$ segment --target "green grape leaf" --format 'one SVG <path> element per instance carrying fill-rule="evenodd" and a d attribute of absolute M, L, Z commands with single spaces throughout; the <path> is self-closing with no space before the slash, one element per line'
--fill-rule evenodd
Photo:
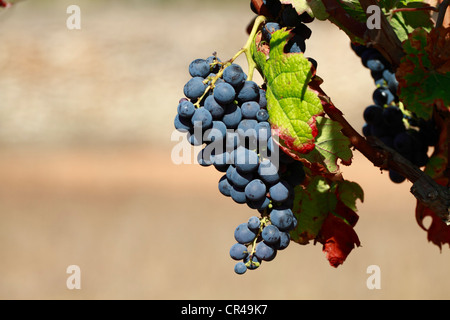
<path fill-rule="evenodd" d="M 253 57 L 258 69 L 265 79 L 267 86 L 266 96 L 268 104 L 268 108 L 273 135 L 279 138 L 280 145 L 297 155 L 307 153 L 314 149 L 314 142 L 317 134 L 316 117 L 323 113 L 322 104 L 315 91 L 311 90 L 308 86 L 312 76 L 311 69 L 311 64 L 302 53 L 285 53 L 284 48 L 288 41 L 293 35 L 284 28 L 273 33 L 270 43 L 270 50 L 261 38 L 261 32 L 256 38 L 255 44 L 252 48 Z"/>
<path fill-rule="evenodd" d="M 399 84 L 399 97 L 408 111 L 414 112 L 419 117 L 427 120 L 431 117 L 434 105 L 438 106 L 444 110 L 448 110 L 450 103 L 450 72 L 447 65 L 442 66 L 440 57 L 438 56 L 441 52 L 438 46 L 448 49 L 450 46 L 450 41 L 441 41 L 442 38 L 434 35 L 439 32 L 434 30 L 430 33 L 423 29 L 416 29 L 402 45 L 406 54 L 402 59 L 396 74 Z"/>
<path fill-rule="evenodd" d="M 434 24 L 431 18 L 430 11 L 426 10 L 408 11 L 394 11 L 397 9 L 405 9 L 403 8 L 411 9 L 429 6 L 429 4 L 416 0 L 403 0 L 401 1 L 381 1 L 380 4 L 386 13 L 391 15 L 388 19 L 394 31 L 401 42 L 407 40 L 409 34 L 413 32 L 417 28 L 421 27 L 428 31 L 429 31 L 433 28 Z"/>
<path fill-rule="evenodd" d="M 314 176 L 305 189 L 302 185 L 295 188 L 295 198 L 293 212 L 297 219 L 297 228 L 291 231 L 291 239 L 296 242 L 302 244 L 306 244 L 311 240 L 315 239 L 319 233 L 323 223 L 328 215 L 337 205 L 337 199 L 335 194 L 329 191 L 331 188 L 325 178 L 320 176 Z"/>
<path fill-rule="evenodd" d="M 358 220 L 358 216 L 355 212 L 357 199 L 363 200 L 363 192 L 359 185 L 355 183 L 343 180 L 339 180 L 331 182 L 322 176 L 314 176 L 304 185 L 295 187 L 295 195 L 293 211 L 298 223 L 296 228 L 290 232 L 291 240 L 303 245 L 307 244 L 312 240 L 323 244 L 323 250 L 326 254 L 331 265 L 335 267 L 342 264 L 355 245 L 359 246 L 360 242 L 353 228 Z"/>
<path fill-rule="evenodd" d="M 308 4 L 307 0 L 280 0 L 281 4 L 288 5 L 290 4 L 296 10 L 299 15 L 303 13 L 304 12 L 308 12 L 308 14 L 311 10 Z"/>
<path fill-rule="evenodd" d="M 347 207 L 356 212 L 357 211 L 356 202 L 359 199 L 362 203 L 364 200 L 364 193 L 362 188 L 357 183 L 345 180 L 335 182 L 331 190 L 339 194 L 339 200 Z"/>
<path fill-rule="evenodd" d="M 425 173 L 433 178 L 439 177 L 443 174 L 447 167 L 448 158 L 441 154 L 436 154 L 438 155 L 433 155 L 429 160 L 426 166 L 424 171 Z"/>
<path fill-rule="evenodd" d="M 315 149 L 302 157 L 313 163 L 321 163 L 329 172 L 336 173 L 339 168 L 337 164 L 337 159 L 342 159 L 344 164 L 350 164 L 353 156 L 350 146 L 351 145 L 349 139 L 341 133 L 342 126 L 337 122 L 327 118 L 317 116 L 316 121 L 318 132 L 315 143 Z"/>
<path fill-rule="evenodd" d="M 340 6 L 353 18 L 359 21 L 359 22 L 366 23 L 367 19 L 367 18 L 366 14 L 358 0 L 345 0 L 343 1 L 339 1 Z"/>
<path fill-rule="evenodd" d="M 320 20 L 325 20 L 327 19 L 329 15 L 326 11 L 325 7 L 322 2 L 321 0 L 281 0 L 280 2 L 283 4 L 288 5 L 286 4 L 291 4 L 294 9 L 296 10 L 299 15 L 303 13 L 304 12 L 306 12 L 312 16 Z"/>

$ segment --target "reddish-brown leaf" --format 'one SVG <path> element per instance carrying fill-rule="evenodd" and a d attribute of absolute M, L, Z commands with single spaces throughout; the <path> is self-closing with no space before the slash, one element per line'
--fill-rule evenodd
<path fill-rule="evenodd" d="M 429 33 L 425 49 L 434 68 L 437 72 L 444 73 L 450 72 L 450 28 L 441 27 L 437 29 L 434 29 Z"/>
<path fill-rule="evenodd" d="M 432 210 L 422 204 L 418 201 L 416 209 L 416 218 L 419 225 L 424 230 L 428 232 L 427 239 L 436 245 L 441 249 L 443 244 L 450 244 L 450 226 L 448 226 Z M 428 229 L 424 226 L 423 221 L 425 217 L 431 217 L 432 221 Z"/>
<path fill-rule="evenodd" d="M 360 242 L 358 237 L 352 226 L 340 218 L 330 213 L 322 225 L 321 233 L 319 237 L 319 242 L 323 244 L 323 253 L 324 251 L 331 266 L 337 267 L 343 263 L 348 255 L 356 246 L 360 246 Z"/>

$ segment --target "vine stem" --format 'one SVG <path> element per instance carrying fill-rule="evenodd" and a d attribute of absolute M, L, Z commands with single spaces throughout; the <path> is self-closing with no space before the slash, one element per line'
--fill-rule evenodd
<path fill-rule="evenodd" d="M 438 8 L 431 6 L 425 6 L 427 7 L 409 8 L 398 8 L 390 11 L 391 14 L 394 14 L 398 12 L 407 12 L 424 11 L 432 11 L 437 12 L 439 11 Z"/>
<path fill-rule="evenodd" d="M 215 87 L 215 82 L 223 76 L 224 70 L 236 60 L 241 54 L 245 53 L 249 69 L 248 74 L 248 80 L 252 80 L 254 72 L 256 68 L 256 64 L 252 56 L 251 48 L 257 33 L 261 25 L 267 20 L 265 16 L 258 16 L 255 20 L 253 25 L 252 30 L 243 48 L 236 53 L 232 58 L 223 64 L 219 72 L 211 79 L 205 79 L 204 83 L 210 81 L 212 82 L 208 85 L 203 94 L 197 101 L 194 105 L 196 108 L 200 108 L 200 104 L 209 91 Z"/>
<path fill-rule="evenodd" d="M 383 144 L 379 139 L 375 138 L 367 140 L 358 133 L 348 122 L 344 117 L 342 112 L 335 106 L 321 88 L 317 86 L 313 88 L 319 92 L 319 93 L 325 113 L 333 120 L 341 124 L 342 128 L 342 133 L 349 138 L 351 144 L 376 166 L 382 169 L 392 169 L 396 171 L 413 183 L 410 191 L 416 198 L 419 201 L 432 210 L 446 223 L 450 225 L 450 214 L 449 210 L 450 196 L 450 189 L 438 184 L 430 177 L 394 150 Z"/>
<path fill-rule="evenodd" d="M 436 28 L 440 28 L 443 24 L 444 20 L 450 0 L 445 0 L 441 2 L 438 8 L 438 17 L 436 23 Z"/>

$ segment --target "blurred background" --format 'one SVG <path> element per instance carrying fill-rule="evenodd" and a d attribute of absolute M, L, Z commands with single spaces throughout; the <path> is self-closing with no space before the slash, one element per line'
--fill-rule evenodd
<path fill-rule="evenodd" d="M 301 246 L 293 243 L 274 260 L 243 276 L 235 275 L 229 249 L 234 242 L 233 229 L 254 214 L 247 206 L 237 204 L 218 193 L 217 182 L 221 175 L 213 169 L 192 165 L 174 165 L 171 159 L 171 150 L 179 141 L 171 141 L 174 117 L 184 84 L 189 79 L 188 64 L 196 58 L 206 58 L 215 50 L 222 60 L 230 59 L 246 41 L 245 29 L 253 16 L 248 1 L 124 1 L 28 0 L 0 14 L 0 298 L 7 299 L 450 299 L 448 270 L 450 263 L 449 247 L 438 248 L 427 241 L 425 232 L 417 226 L 414 215 L 415 202 L 407 182 L 397 186 L 356 151 L 352 167 L 342 167 L 345 178 L 359 182 L 365 191 L 365 202 L 359 205 L 360 220 L 355 227 L 363 246 L 353 250 L 344 264 L 336 269 L 330 267 L 320 245 Z M 319 62 L 318 72 L 325 81 L 323 88 L 356 128 L 363 126 L 362 111 L 370 102 L 374 87 L 370 75 L 350 49 L 347 37 L 329 22 L 315 22 L 310 25 L 314 35 L 307 42 L 307 54 Z M 81 7 L 81 30 L 66 29 L 67 7 L 73 3 Z M 68 290 L 66 267 L 77 264 L 81 269 L 81 290 Z M 369 265 L 379 265 L 381 272 L 381 290 L 369 290 L 366 285 Z"/>

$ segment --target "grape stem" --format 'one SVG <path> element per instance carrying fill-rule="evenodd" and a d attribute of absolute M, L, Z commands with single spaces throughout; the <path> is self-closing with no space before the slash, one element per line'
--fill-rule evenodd
<path fill-rule="evenodd" d="M 260 220 L 260 228 L 258 229 L 258 233 L 254 239 L 252 243 L 252 249 L 250 255 L 251 256 L 253 256 L 256 250 L 256 243 L 262 232 L 265 226 L 267 226 L 270 220 L 269 219 L 267 215 Z"/>
<path fill-rule="evenodd" d="M 224 66 L 217 76 L 222 77 L 223 71 L 226 67 L 234 62 L 241 54 L 245 53 L 248 65 L 248 75 L 247 80 L 252 80 L 253 78 L 254 71 L 256 68 L 256 63 L 253 58 L 251 48 L 254 43 L 256 35 L 260 27 L 267 19 L 265 16 L 259 15 L 255 20 L 251 31 L 246 43 L 243 48 L 236 53 L 233 58 L 230 59 Z"/>
<path fill-rule="evenodd" d="M 252 52 L 251 48 L 255 40 L 256 35 L 261 25 L 267 20 L 265 16 L 258 16 L 255 20 L 252 30 L 244 47 L 240 50 L 229 60 L 222 64 L 221 68 L 217 74 L 211 79 L 205 79 L 204 83 L 206 83 L 210 80 L 211 81 L 205 90 L 203 94 L 194 104 L 195 108 L 200 108 L 200 103 L 205 97 L 211 89 L 215 88 L 215 83 L 223 76 L 224 70 L 236 60 L 241 54 L 245 53 L 248 65 L 248 73 L 247 80 L 252 80 L 253 78 L 254 71 L 256 68 L 256 63 L 253 59 Z"/>

